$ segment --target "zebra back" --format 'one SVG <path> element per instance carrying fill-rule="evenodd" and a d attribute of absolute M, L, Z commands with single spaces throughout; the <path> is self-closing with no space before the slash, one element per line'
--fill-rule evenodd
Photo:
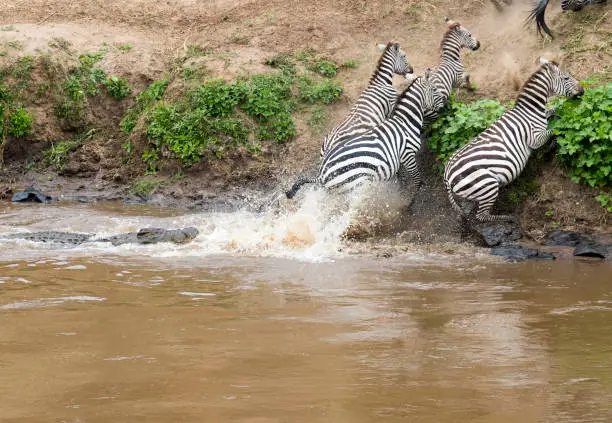
<path fill-rule="evenodd" d="M 388 117 L 395 103 L 397 92 L 391 83 L 394 74 L 405 76 L 413 72 L 413 68 L 409 63 L 405 53 L 397 43 L 389 42 L 386 46 L 377 63 L 376 68 L 371 77 L 367 88 L 360 96 L 357 101 L 343 121 L 335 127 L 326 135 L 321 148 L 321 157 L 333 145 L 352 138 L 368 130 Z"/>
<path fill-rule="evenodd" d="M 320 166 L 318 181 L 329 190 L 338 188 L 349 189 L 365 181 L 382 181 L 389 180 L 394 177 L 402 164 L 407 161 L 409 157 L 414 157 L 414 153 L 420 149 L 420 135 L 422 128 L 425 109 L 442 107 L 443 103 L 435 87 L 427 78 L 419 77 L 410 82 L 407 88 L 400 94 L 389 118 L 376 126 L 350 140 L 336 144 L 327 151 Z"/>
<path fill-rule="evenodd" d="M 457 206 L 455 196 L 468 200 L 475 201 L 478 205 L 476 221 L 508 220 L 512 218 L 506 215 L 493 216 L 490 212 L 499 192 L 499 187 L 508 184 L 517 178 L 524 168 L 533 150 L 539 148 L 551 138 L 551 131 L 547 130 L 547 118 L 550 114 L 547 103 L 550 96 L 555 95 L 577 96 L 583 94 L 584 90 L 577 80 L 566 72 L 561 70 L 556 63 L 540 59 L 541 67 L 525 82 L 517 98 L 515 106 L 506 112 L 485 131 L 455 152 L 445 165 L 444 180 L 451 204 L 461 216 L 461 208 Z"/>

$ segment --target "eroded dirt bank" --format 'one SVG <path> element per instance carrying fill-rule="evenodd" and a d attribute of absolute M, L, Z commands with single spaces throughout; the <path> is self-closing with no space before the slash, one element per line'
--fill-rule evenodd
<path fill-rule="evenodd" d="M 482 42 L 481 50 L 464 54 L 464 62 L 477 86 L 475 93 L 458 92 L 461 98 L 513 99 L 522 81 L 535 69 L 534 61 L 541 53 L 558 58 L 578 79 L 609 72 L 610 17 L 605 6 L 580 14 L 560 14 L 557 7 L 550 7 L 546 17 L 557 31 L 558 38 L 552 42 L 539 39 L 522 24 L 531 2 L 519 0 L 500 13 L 488 2 L 369 1 L 365 2 L 275 1 L 155 2 L 151 1 L 109 2 L 80 1 L 69 6 L 65 2 L 28 0 L 5 5 L 0 12 L 1 66 L 9 66 L 25 56 L 37 58 L 28 91 L 28 106 L 36 118 L 31 136 L 8 143 L 4 155 L 6 168 L 0 171 L 0 199 L 31 185 L 57 198 L 85 201 L 111 199 L 151 202 L 175 207 L 229 209 L 244 205 L 260 207 L 274 191 L 286 187 L 295 174 L 316 166 L 322 134 L 340 120 L 365 86 L 380 53 L 373 45 L 395 39 L 403 45 L 417 74 L 437 63 L 439 42 L 445 29 L 443 18 L 448 15 L 470 29 Z M 220 78 L 230 81 L 243 76 L 271 72 L 264 60 L 278 53 L 293 53 L 309 50 L 340 63 L 352 60 L 360 65 L 339 72 L 337 79 L 344 89 L 339 101 L 324 107 L 326 119 L 315 128 L 309 123 L 311 108 L 298 108 L 294 115 L 296 135 L 285 144 L 261 143 L 257 158 L 242 147 L 229 152 L 223 159 L 207 159 L 185 170 L 169 164 L 152 176 L 145 176 L 146 166 L 139 156 L 147 149 L 147 139 L 125 135 L 118 124 L 135 103 L 134 96 L 155 80 L 170 79 L 167 95 L 172 98 L 184 82 L 185 68 L 206 70 L 195 79 Z M 535 240 L 554 227 L 596 232 L 609 230 L 608 217 L 587 188 L 572 183 L 551 156 L 532 169 L 538 188 L 518 205 L 505 205 L 519 210 L 524 230 Z M 81 53 L 95 54 L 103 49 L 104 53 L 98 65 L 108 73 L 126 78 L 132 89 L 130 96 L 118 101 L 105 94 L 88 99 L 84 117 L 87 121 L 87 138 L 69 153 L 61 170 L 43 161 L 45 151 L 64 140 L 74 139 L 75 131 L 68 122 L 56 118 L 52 83 L 41 59 L 49 62 L 56 75 L 64 75 Z M 369 236 L 401 232 L 410 240 L 427 241 L 430 234 L 455 236 L 454 221 L 431 158 L 425 151 L 421 167 L 427 175 L 426 187 L 416 198 L 410 214 L 387 225 L 379 222 L 364 232 Z M 141 196 L 136 188 L 138 181 L 152 181 Z M 134 151 L 127 157 L 125 143 L 131 143 Z"/>

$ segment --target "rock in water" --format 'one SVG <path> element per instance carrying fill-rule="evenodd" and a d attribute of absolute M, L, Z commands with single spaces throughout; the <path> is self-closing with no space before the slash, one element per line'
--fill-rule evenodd
<path fill-rule="evenodd" d="M 590 236 L 576 232 L 560 230 L 555 230 L 548 233 L 544 238 L 542 244 L 549 246 L 575 246 L 583 241 L 590 240 Z"/>
<path fill-rule="evenodd" d="M 500 223 L 482 223 L 474 226 L 474 230 L 480 235 L 485 245 L 489 247 L 494 247 L 509 242 L 513 242 L 521 239 L 522 235 L 520 229 L 515 225 Z"/>
<path fill-rule="evenodd" d="M 517 262 L 524 261 L 528 259 L 543 259 L 554 260 L 555 258 L 553 255 L 539 251 L 539 250 L 527 248 L 519 245 L 509 245 L 491 249 L 491 255 L 505 256 L 505 261 L 510 262 Z"/>
<path fill-rule="evenodd" d="M 610 256 L 612 252 L 612 246 L 608 246 L 602 245 L 594 241 L 590 240 L 580 242 L 575 248 L 573 254 L 574 256 L 585 257 L 606 258 Z"/>
<path fill-rule="evenodd" d="M 47 203 L 53 201 L 52 197 L 48 196 L 40 191 L 35 189 L 29 188 L 21 192 L 18 192 L 13 195 L 11 199 L 12 202 L 28 202 Z"/>

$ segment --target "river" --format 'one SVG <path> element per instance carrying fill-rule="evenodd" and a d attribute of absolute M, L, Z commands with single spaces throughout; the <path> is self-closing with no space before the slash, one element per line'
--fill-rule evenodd
<path fill-rule="evenodd" d="M 316 201 L 299 210 L 271 218 L 248 213 L 194 213 L 116 204 L 84 205 L 79 204 L 19 205 L 0 203 L 0 233 L 42 230 L 82 231 L 112 234 L 150 226 L 172 227 L 197 226 L 201 233 L 190 245 L 126 245 L 115 247 L 100 243 L 71 248 L 56 248 L 27 241 L 0 241 L 0 422 L 142 422 L 349 423 L 398 422 L 448 423 L 611 422 L 612 418 L 612 269 L 610 262 L 568 260 L 504 263 L 476 248 L 397 247 L 391 257 L 380 257 L 371 245 L 357 244 L 348 247 L 337 238 L 347 222 L 343 215 L 327 220 L 316 212 Z"/>

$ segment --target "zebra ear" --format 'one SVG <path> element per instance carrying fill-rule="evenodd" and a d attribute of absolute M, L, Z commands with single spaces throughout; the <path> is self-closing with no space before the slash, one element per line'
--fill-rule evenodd
<path fill-rule="evenodd" d="M 536 62 L 537 64 L 544 65 L 550 63 L 550 61 L 545 58 L 541 56 L 541 58 L 540 56 Z"/>
<path fill-rule="evenodd" d="M 424 72 L 424 76 L 425 80 L 430 81 L 430 79 L 432 75 L 432 69 L 430 68 L 426 68 Z"/>
<path fill-rule="evenodd" d="M 445 23 L 450 26 L 451 24 L 452 26 L 455 22 L 447 17 L 445 17 Z"/>
<path fill-rule="evenodd" d="M 386 48 L 386 44 L 377 44 L 377 48 L 382 51 L 384 51 Z"/>

